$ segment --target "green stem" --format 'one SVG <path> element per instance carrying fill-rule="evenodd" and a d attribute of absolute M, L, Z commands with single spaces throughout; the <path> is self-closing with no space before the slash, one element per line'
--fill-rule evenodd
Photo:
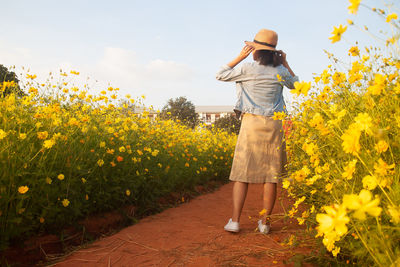
<path fill-rule="evenodd" d="M 382 266 L 384 266 L 379 263 L 379 262 L 374 255 L 374 254 L 368 246 L 365 240 L 364 240 L 354 224 L 352 220 L 352 224 L 357 234 L 357 235 L 363 244 L 365 248 L 366 248 L 370 255 L 373 259 L 377 265 Z"/>

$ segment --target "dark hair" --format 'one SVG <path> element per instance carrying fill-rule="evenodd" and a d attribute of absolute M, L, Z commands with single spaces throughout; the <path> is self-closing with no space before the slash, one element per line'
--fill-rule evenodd
<path fill-rule="evenodd" d="M 278 66 L 282 64 L 282 58 L 279 52 L 278 51 L 266 50 L 258 50 L 254 52 L 254 60 L 258 62 L 259 62 L 259 64 L 267 66 L 268 65 L 273 65 L 274 67 Z"/>

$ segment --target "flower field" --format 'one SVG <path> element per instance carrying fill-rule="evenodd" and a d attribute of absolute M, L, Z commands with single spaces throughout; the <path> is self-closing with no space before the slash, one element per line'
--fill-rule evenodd
<path fill-rule="evenodd" d="M 60 234 L 63 229 L 93 214 L 117 209 L 126 205 L 134 205 L 139 216 L 153 212 L 160 199 L 173 192 L 184 192 L 213 180 L 227 181 L 237 135 L 200 126 L 193 129 L 174 121 L 151 118 L 139 99 L 118 96 L 119 89 L 110 87 L 96 95 L 91 93 L 87 86 L 75 86 L 72 81 L 78 72 L 72 71 L 68 73 L 61 72 L 57 83 L 52 77 L 42 84 L 34 74 L 25 73 L 21 87 L 26 95 L 8 93 L 18 86 L 13 82 L 1 81 L 0 86 L 0 252 L 14 243 L 21 242 L 38 233 Z M 356 15 L 360 6 L 379 17 L 389 27 L 380 31 L 381 48 L 368 47 L 362 48 L 355 44 L 349 48 L 346 63 L 329 53 L 332 64 L 315 76 L 313 82 L 297 82 L 293 91 L 299 100 L 289 121 L 284 124 L 288 157 L 288 176 L 283 179 L 282 185 L 295 204 L 285 208 L 287 217 L 294 218 L 303 225 L 318 249 L 302 259 L 324 266 L 354 265 L 359 266 L 400 266 L 400 50 L 399 46 L 400 24 L 395 6 L 383 3 L 384 9 L 369 7 L 360 0 L 350 0 L 349 13 Z M 333 43 L 340 42 L 349 27 L 359 27 L 353 20 L 348 20 L 347 25 L 335 27 L 330 38 Z M 284 120 L 287 114 L 275 113 L 274 119 Z M 371 34 L 367 26 L 358 28 Z M 134 112 L 139 107 L 146 111 L 139 113 Z"/>
<path fill-rule="evenodd" d="M 62 73 L 61 83 L 53 84 L 49 83 L 39 84 L 35 75 L 27 74 L 23 88 L 27 95 L 20 97 L 11 94 L 0 99 L 0 246 L 3 250 L 13 240 L 22 240 L 39 231 L 58 233 L 63 227 L 74 223 L 90 214 L 115 209 L 124 205 L 134 205 L 140 215 L 156 204 L 159 198 L 173 192 L 180 192 L 193 189 L 195 185 L 204 184 L 211 180 L 225 181 L 228 175 L 236 137 L 220 131 L 211 131 L 200 127 L 194 130 L 170 120 L 165 121 L 149 118 L 145 112 L 138 114 L 133 113 L 132 103 L 139 103 L 128 95 L 123 99 L 117 97 L 118 89 L 111 87 L 97 95 L 90 95 L 85 88 L 80 89 L 70 85 L 67 78 L 80 74 L 72 70 L 71 73 Z M 2 90 L 15 85 L 4 82 Z"/>
<path fill-rule="evenodd" d="M 394 34 L 387 39 L 386 45 L 388 52 L 373 48 L 361 49 L 355 45 L 348 50 L 351 60 L 350 65 L 340 65 L 338 60 L 332 57 L 334 64 L 315 77 L 314 83 L 297 83 L 294 93 L 308 97 L 300 105 L 293 119 L 293 127 L 288 142 L 289 163 L 290 177 L 283 182 L 283 186 L 296 201 L 293 207 L 289 209 L 287 215 L 298 220 L 299 224 L 307 224 L 310 235 L 316 236 L 316 241 L 321 247 L 322 254 L 314 255 L 318 263 L 336 265 L 353 264 L 359 266 L 400 266 L 400 186 L 399 175 L 400 153 L 400 66 L 398 45 L 398 35 Z M 397 15 L 380 9 L 370 9 L 385 19 L 394 32 L 399 31 Z M 348 28 L 341 25 L 333 31 L 332 42 L 339 41 L 343 33 Z M 349 11 L 353 14 L 357 12 L 360 1 L 350 1 Z M 303 212 L 299 211 L 299 205 L 304 205 Z M 351 20 L 348 25 L 354 25 Z"/>

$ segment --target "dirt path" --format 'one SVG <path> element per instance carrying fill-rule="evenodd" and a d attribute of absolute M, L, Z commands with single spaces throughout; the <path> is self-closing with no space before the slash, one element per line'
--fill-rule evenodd
<path fill-rule="evenodd" d="M 280 219 L 273 222 L 270 235 L 263 235 L 255 231 L 258 218 L 258 213 L 261 209 L 262 185 L 250 185 L 241 220 L 241 230 L 239 234 L 228 233 L 223 230 L 224 225 L 230 217 L 231 209 L 231 198 L 232 182 L 211 193 L 196 198 L 175 208 L 171 208 L 159 214 L 144 218 L 138 223 L 122 230 L 118 233 L 95 242 L 86 248 L 77 251 L 63 261 L 55 265 L 59 267 L 66 266 L 218 266 L 286 266 L 283 261 L 288 258 L 296 252 L 308 250 L 304 247 L 293 249 L 280 243 L 300 229 L 295 223 L 285 223 Z M 282 214 L 281 202 L 277 200 L 273 214 Z M 284 205 L 289 205 L 288 201 L 284 200 Z"/>

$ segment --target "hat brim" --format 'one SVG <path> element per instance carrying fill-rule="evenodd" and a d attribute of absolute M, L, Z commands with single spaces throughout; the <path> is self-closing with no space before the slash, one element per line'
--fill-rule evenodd
<path fill-rule="evenodd" d="M 256 50 L 265 50 L 276 51 L 276 48 L 271 47 L 260 44 L 253 42 L 249 41 L 245 41 L 246 45 L 248 45 L 252 47 Z"/>

